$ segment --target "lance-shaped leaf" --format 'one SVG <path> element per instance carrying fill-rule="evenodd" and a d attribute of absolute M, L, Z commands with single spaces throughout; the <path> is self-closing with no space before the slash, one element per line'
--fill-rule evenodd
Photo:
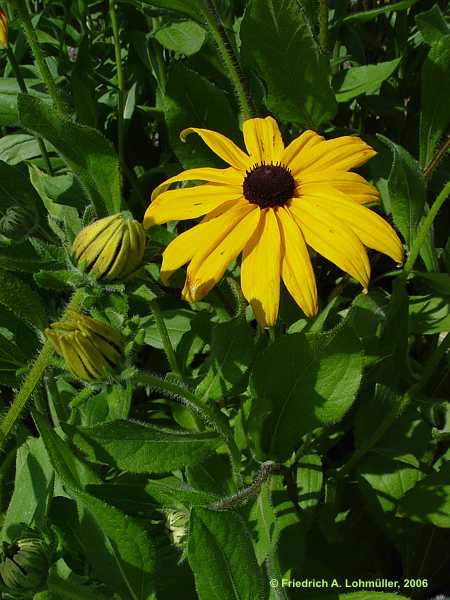
<path fill-rule="evenodd" d="M 267 597 L 266 592 L 266 584 L 258 565 L 250 536 L 244 521 L 239 514 L 233 511 L 218 512 L 197 507 L 192 509 L 189 528 L 188 559 L 194 574 L 199 600 L 263 600 Z"/>
<path fill-rule="evenodd" d="M 20 94 L 18 98 L 18 106 L 21 125 L 27 129 L 39 135 L 50 142 L 62 156 L 79 180 L 89 200 L 94 204 L 98 217 L 119 212 L 121 205 L 121 184 L 119 162 L 112 144 L 98 131 L 89 127 L 77 124 L 59 113 L 40 99 L 26 95 Z"/>
<path fill-rule="evenodd" d="M 151 472 L 167 472 L 197 463 L 214 452 L 221 438 L 216 434 L 209 432 L 192 433 L 187 431 L 165 428 L 149 424 L 123 420 L 117 420 L 89 428 L 76 428 L 65 425 L 65 429 L 73 438 L 74 443 L 92 460 L 109 464 L 113 464 L 119 468 L 136 473 Z"/>

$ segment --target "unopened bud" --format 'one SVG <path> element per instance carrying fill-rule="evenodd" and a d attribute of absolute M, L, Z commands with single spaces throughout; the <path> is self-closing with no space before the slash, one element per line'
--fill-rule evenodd
<path fill-rule="evenodd" d="M 74 375 L 83 381 L 92 382 L 98 382 L 103 381 L 114 372 L 120 362 L 122 355 L 122 342 L 120 333 L 110 326 L 75 311 L 71 311 L 66 320 L 51 324 L 45 331 L 46 335 L 50 338 L 56 349 L 64 358 L 67 366 Z"/>
<path fill-rule="evenodd" d="M 169 510 L 166 519 L 166 525 L 172 542 L 177 548 L 184 549 L 186 544 L 188 531 L 188 514 L 184 512 L 176 510 Z"/>
<path fill-rule="evenodd" d="M 5 12 L 1 9 L 0 10 L 0 44 L 5 50 L 8 46 L 8 18 Z"/>
<path fill-rule="evenodd" d="M 0 564 L 0 574 L 4 585 L 13 596 L 21 599 L 30 598 L 45 585 L 47 579 L 50 562 L 49 557 L 50 550 L 43 540 L 37 537 L 26 537 L 18 540 L 10 545 L 4 544 L 2 560 Z"/>
<path fill-rule="evenodd" d="M 118 214 L 100 219 L 85 227 L 75 238 L 72 248 L 75 260 L 80 268 L 88 273 L 98 280 L 108 281 L 121 280 L 133 273 L 141 263 L 144 255 L 146 238 L 144 229 L 138 221 L 128 217 L 126 213 L 118 213 Z"/>

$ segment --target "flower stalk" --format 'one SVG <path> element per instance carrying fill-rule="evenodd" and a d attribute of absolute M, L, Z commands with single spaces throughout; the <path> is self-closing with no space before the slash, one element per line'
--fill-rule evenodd
<path fill-rule="evenodd" d="M 320 46 L 323 52 L 328 52 L 328 0 L 320 0 L 319 9 L 319 38 Z"/>
<path fill-rule="evenodd" d="M 46 340 L 31 369 L 21 386 L 18 393 L 4 418 L 0 424 L 0 449 L 3 448 L 5 441 L 24 411 L 29 399 L 49 364 L 51 358 L 55 351 L 52 341 Z M 80 289 L 75 292 L 72 298 L 64 313 L 65 316 L 69 311 L 80 307 L 84 298 L 84 290 Z"/>
<path fill-rule="evenodd" d="M 251 105 L 250 98 L 245 86 L 238 62 L 237 58 L 232 50 L 220 16 L 215 5 L 214 0 L 204 0 L 206 8 L 203 12 L 207 24 L 215 42 L 228 74 L 230 80 L 234 88 L 235 93 L 242 111 L 244 121 L 255 115 Z"/>
<path fill-rule="evenodd" d="M 67 114 L 68 110 L 60 95 L 39 44 L 36 32 L 31 21 L 30 15 L 25 0 L 17 0 L 12 3 L 16 9 L 29 45 L 32 51 L 34 58 L 46 87 L 56 109 L 62 114 Z"/>

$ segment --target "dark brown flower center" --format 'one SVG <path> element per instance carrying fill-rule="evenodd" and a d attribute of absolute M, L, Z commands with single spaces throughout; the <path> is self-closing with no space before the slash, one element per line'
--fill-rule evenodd
<path fill-rule="evenodd" d="M 244 197 L 250 202 L 258 205 L 262 208 L 281 206 L 286 202 L 293 197 L 295 189 L 295 181 L 289 169 L 283 165 L 277 164 L 263 164 L 259 165 L 255 165 L 251 170 L 247 171 L 243 186 Z"/>

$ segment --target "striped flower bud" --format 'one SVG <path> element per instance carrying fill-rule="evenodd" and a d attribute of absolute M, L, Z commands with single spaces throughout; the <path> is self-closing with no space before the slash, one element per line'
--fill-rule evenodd
<path fill-rule="evenodd" d="M 0 44 L 5 50 L 8 46 L 8 18 L 5 12 L 1 9 L 0 10 Z"/>
<path fill-rule="evenodd" d="M 44 587 L 47 579 L 50 562 L 49 557 L 49 549 L 43 540 L 37 537 L 26 537 L 19 540 L 10 545 L 4 544 L 2 560 L 0 564 L 0 575 L 4 585 L 12 596 L 22 600 L 25 598 L 33 598 L 34 594 Z"/>
<path fill-rule="evenodd" d="M 145 233 L 141 224 L 124 213 L 118 214 L 100 219 L 87 226 L 77 235 L 72 246 L 73 254 L 78 266 L 98 280 L 111 281 L 124 279 L 134 271 L 141 264 L 145 249 Z"/>
<path fill-rule="evenodd" d="M 108 378 L 118 365 L 121 359 L 121 336 L 119 332 L 110 326 L 75 311 L 71 311 L 66 320 L 54 323 L 44 332 L 54 345 L 58 353 L 63 356 L 67 366 L 76 377 L 87 382 L 100 382 Z"/>

